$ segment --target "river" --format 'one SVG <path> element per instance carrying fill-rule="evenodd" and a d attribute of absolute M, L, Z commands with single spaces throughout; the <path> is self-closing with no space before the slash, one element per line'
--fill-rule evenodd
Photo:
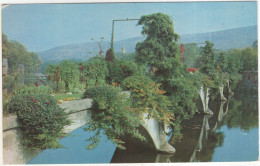
<path fill-rule="evenodd" d="M 169 141 L 176 149 L 176 153 L 173 155 L 165 155 L 143 149 L 137 147 L 135 151 L 121 150 L 117 149 L 115 145 L 111 141 L 107 140 L 105 135 L 102 135 L 100 144 L 93 150 L 88 150 L 84 147 L 88 144 L 86 141 L 93 133 L 86 133 L 83 129 L 83 127 L 72 132 L 71 135 L 60 140 L 60 142 L 67 148 L 57 149 L 49 149 L 45 150 L 29 162 L 26 164 L 72 164 L 95 163 L 144 163 L 167 162 L 212 162 L 245 161 L 254 161 L 258 160 L 259 153 L 258 122 L 258 100 L 257 95 L 239 93 L 242 95 L 235 95 L 226 102 L 212 101 L 209 106 L 214 113 L 213 116 L 196 115 L 193 118 L 182 123 L 183 129 L 182 128 L 183 137 L 180 141 L 174 142 L 170 136 Z"/>

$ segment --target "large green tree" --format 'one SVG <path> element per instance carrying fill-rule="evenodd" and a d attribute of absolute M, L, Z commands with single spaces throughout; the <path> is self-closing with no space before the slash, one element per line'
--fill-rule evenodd
<path fill-rule="evenodd" d="M 147 64 L 151 70 L 156 68 L 154 79 L 164 85 L 162 85 L 165 89 L 173 75 L 180 74 L 183 69 L 182 67 L 183 65 L 181 61 L 179 51 L 176 43 L 179 36 L 174 30 L 172 21 L 170 16 L 160 13 L 150 15 L 142 16 L 137 25 L 143 25 L 143 29 L 142 34 L 148 37 L 144 41 L 137 44 L 136 47 L 137 56 L 136 57 L 136 63 L 142 63 Z"/>
<path fill-rule="evenodd" d="M 138 23 L 138 24 L 143 26 L 142 34 L 146 36 L 146 39 L 136 45 L 136 50 L 137 54 L 136 58 L 136 62 L 146 64 L 150 70 L 155 73 L 151 76 L 153 80 L 161 84 L 161 87 L 166 91 L 166 95 L 169 97 L 172 102 L 172 108 L 170 108 L 178 118 L 178 119 L 187 118 L 194 113 L 197 109 L 194 104 L 193 99 L 197 97 L 197 93 L 196 88 L 194 85 L 195 79 L 189 74 L 181 61 L 180 51 L 177 42 L 179 36 L 174 30 L 173 23 L 169 15 L 159 13 L 154 14 L 142 16 Z"/>

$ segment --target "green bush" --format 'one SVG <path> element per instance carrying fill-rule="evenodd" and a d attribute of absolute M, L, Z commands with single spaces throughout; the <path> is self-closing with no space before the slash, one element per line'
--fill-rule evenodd
<path fill-rule="evenodd" d="M 94 103 L 96 102 L 98 109 L 96 110 L 103 109 L 104 109 L 111 105 L 115 98 L 117 98 L 118 94 L 119 94 L 119 90 L 106 86 L 101 86 L 97 87 L 93 87 L 86 90 L 83 95 L 83 98 L 89 98 L 94 99 Z"/>
<path fill-rule="evenodd" d="M 188 119 L 194 115 L 198 110 L 196 106 L 195 102 L 199 96 L 197 91 L 200 87 L 200 81 L 196 80 L 198 79 L 192 75 L 188 73 L 183 77 L 179 77 L 174 79 L 171 79 L 169 84 L 171 89 L 172 89 L 170 94 L 169 97 L 172 102 L 174 111 L 176 115 L 180 120 L 184 119 Z"/>
<path fill-rule="evenodd" d="M 108 75 L 107 80 L 109 83 L 116 82 L 121 83 L 123 80 L 124 79 L 130 76 L 135 75 L 144 75 L 145 71 L 145 67 L 142 65 L 138 65 L 134 62 L 133 61 L 117 60 L 118 61 L 111 62 L 107 62 L 109 71 L 109 77 Z"/>
<path fill-rule="evenodd" d="M 19 86 L 19 87 L 13 90 L 13 94 L 15 95 L 22 94 L 44 94 L 51 93 L 52 91 L 50 87 L 48 86 L 30 86 L 22 85 L 24 86 Z"/>
<path fill-rule="evenodd" d="M 125 149 L 123 139 L 129 136 L 142 140 L 146 139 L 139 133 L 137 128 L 140 125 L 141 117 L 136 114 L 131 108 L 127 97 L 121 94 L 120 88 L 113 86 L 98 86 L 100 87 L 95 87 L 87 89 L 84 94 L 84 98 L 92 98 L 93 100 L 92 110 L 94 111 L 92 115 L 92 119 L 88 125 L 85 129 L 87 131 L 96 131 L 96 134 L 87 140 L 92 142 L 87 146 L 88 149 L 92 149 L 96 147 L 100 140 L 100 132 L 103 131 L 107 135 L 108 139 L 112 140 L 120 149 Z"/>
<path fill-rule="evenodd" d="M 166 122 L 166 123 L 170 124 L 173 122 L 174 118 L 174 114 L 172 109 L 171 108 L 171 103 L 168 99 L 168 97 L 164 95 L 165 91 L 159 89 L 160 85 L 152 81 L 149 77 L 139 76 L 131 76 L 123 80 L 122 85 L 124 88 L 131 91 L 131 95 L 132 107 L 134 110 L 140 114 L 143 112 L 148 113 L 148 117 L 152 117 L 160 121 Z"/>
<path fill-rule="evenodd" d="M 45 94 L 19 94 L 21 95 L 14 96 L 9 103 L 9 113 L 15 113 L 18 117 L 19 124 L 23 135 L 22 143 L 29 149 L 34 149 L 38 148 L 42 149 L 53 148 L 60 148 L 63 146 L 57 141 L 63 134 L 62 130 L 65 125 L 69 125 L 70 123 L 65 112 L 57 105 L 57 101 L 52 96 Z"/>
<path fill-rule="evenodd" d="M 85 89 L 90 88 L 88 87 L 95 85 L 93 86 L 103 85 L 105 81 L 108 74 L 108 68 L 106 62 L 104 58 L 98 57 L 97 56 L 92 58 L 86 63 L 85 62 L 85 66 L 82 72 L 84 76 L 83 79 L 84 84 L 85 82 Z"/>
<path fill-rule="evenodd" d="M 190 100 L 190 95 L 193 99 L 195 97 L 192 95 L 198 95 L 195 87 L 193 81 L 196 81 L 195 78 L 189 78 L 190 82 L 187 82 L 187 80 L 179 79 L 174 79 L 175 82 L 170 82 L 175 86 L 176 90 L 173 89 L 173 95 L 167 96 L 165 91 L 159 89 L 160 85 L 155 83 L 148 77 L 132 76 L 125 79 L 122 83 L 122 87 L 128 90 L 131 90 L 132 107 L 139 112 L 147 112 L 149 116 L 154 118 L 162 122 L 168 123 L 172 128 L 171 132 L 176 140 L 180 139 L 182 135 L 180 131 L 181 129 L 181 121 L 183 118 L 187 118 L 191 116 L 196 111 L 195 102 L 192 100 Z M 196 86 L 200 86 L 198 81 Z M 193 75 L 187 75 L 191 77 Z"/>

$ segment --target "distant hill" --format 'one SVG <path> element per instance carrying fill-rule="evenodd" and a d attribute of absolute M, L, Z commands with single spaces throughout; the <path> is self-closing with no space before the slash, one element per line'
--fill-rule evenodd
<path fill-rule="evenodd" d="M 88 43 L 75 44 L 71 45 L 67 45 L 63 46 L 55 47 L 51 49 L 41 52 L 38 53 L 42 60 L 45 61 L 58 61 L 66 59 L 77 59 L 86 60 L 91 57 L 95 56 L 99 51 L 99 47 L 97 43 L 92 42 L 88 42 Z M 102 48 L 104 51 L 108 49 L 109 49 L 110 45 L 109 42 L 102 42 Z"/>
<path fill-rule="evenodd" d="M 250 27 L 245 27 L 226 30 L 214 32 L 207 33 L 189 34 L 182 35 L 178 42 L 181 43 L 199 43 L 204 42 L 208 40 L 214 43 L 214 48 L 219 49 L 226 50 L 232 48 L 244 48 L 248 46 L 252 46 L 253 42 L 257 39 L 257 26 L 248 26 Z M 53 60 L 58 61 L 66 59 L 77 59 L 86 60 L 91 57 L 95 56 L 99 51 L 99 45 L 95 42 L 84 43 L 78 44 L 68 45 L 57 47 L 38 53 L 40 57 L 41 57 L 43 61 L 51 61 Z M 120 41 L 115 41 L 114 46 L 115 52 L 122 52 L 122 47 L 125 47 L 126 53 L 131 53 L 135 52 L 135 47 L 137 43 L 145 39 L 145 37 L 135 37 L 137 38 L 132 38 Z M 102 42 L 102 47 L 105 56 L 106 49 L 107 51 L 110 47 L 110 42 Z"/>
<path fill-rule="evenodd" d="M 213 43 L 214 43 L 214 48 L 218 49 L 225 50 L 232 48 L 244 48 L 248 46 L 252 46 L 253 42 L 258 39 L 257 38 L 257 26 L 248 26 L 250 27 L 245 27 L 232 29 L 214 32 L 206 33 L 191 34 L 181 35 L 181 37 L 179 41 L 181 43 L 199 43 L 204 42 L 207 40 Z"/>

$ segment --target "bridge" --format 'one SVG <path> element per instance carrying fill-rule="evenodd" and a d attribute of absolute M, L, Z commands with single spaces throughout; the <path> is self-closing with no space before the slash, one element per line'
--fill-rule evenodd
<path fill-rule="evenodd" d="M 187 121 L 189 123 L 184 123 L 183 137 L 182 141 L 180 142 L 175 143 L 174 145 L 177 150 L 175 154 L 171 157 L 168 159 L 172 162 L 198 162 L 199 160 L 199 154 L 197 154 L 203 152 L 201 151 L 206 151 L 207 145 L 206 147 L 207 142 L 210 138 L 209 137 L 216 132 L 217 128 L 221 126 L 221 122 L 226 115 L 228 114 L 229 100 L 228 98 L 227 101 L 221 101 L 220 106 L 218 101 L 216 104 L 219 106 L 212 111 L 216 114 L 212 115 L 208 115 L 206 114 L 202 115 L 198 115 L 195 117 Z M 172 142 L 172 137 L 169 142 Z"/>
<path fill-rule="evenodd" d="M 11 116 L 5 117 L 3 119 L 3 156 L 4 164 L 24 164 L 28 162 L 44 150 L 39 149 L 35 150 L 29 150 L 22 146 L 21 141 L 21 130 L 20 132 L 18 120 L 16 114 Z M 144 122 L 142 122 L 141 130 L 148 139 L 149 140 L 146 145 L 157 151 L 161 153 L 174 153 L 175 149 L 167 142 L 167 137 L 165 133 L 168 131 L 167 126 L 163 124 L 152 118 L 148 119 L 144 118 Z M 87 124 L 91 118 L 91 111 L 90 109 L 92 105 L 92 99 L 81 99 L 83 100 L 67 101 L 59 105 L 67 113 L 69 113 L 69 118 L 72 122 L 72 124 L 64 127 L 63 132 L 65 133 L 69 133 Z M 148 115 L 144 114 L 145 118 Z"/>
<path fill-rule="evenodd" d="M 213 115 L 213 113 L 209 107 L 209 104 L 210 88 L 206 88 L 202 86 L 199 90 L 198 88 L 198 93 L 200 97 L 203 108 L 203 112 L 204 114 Z M 218 88 L 220 89 L 219 90 L 220 100 L 223 101 L 227 101 L 227 100 L 224 95 L 224 88 L 226 87 L 222 86 Z M 226 86 L 228 93 L 229 96 L 233 96 L 234 94 L 231 90 L 230 86 L 229 85 L 229 81 L 227 81 L 227 86 Z"/>
<path fill-rule="evenodd" d="M 111 160 L 111 163 L 153 163 L 188 162 L 195 162 L 200 160 L 198 152 L 199 153 L 203 151 L 207 151 L 207 146 L 205 145 L 210 138 L 216 131 L 216 129 L 222 125 L 221 122 L 228 112 L 229 99 L 226 101 L 221 101 L 220 104 L 218 100 L 213 102 L 215 105 L 210 104 L 213 109 L 214 115 L 202 114 L 197 115 L 191 119 L 184 121 L 183 126 L 184 130 L 182 131 L 183 139 L 179 142 L 175 142 L 173 137 L 170 138 L 169 143 L 177 149 L 175 154 L 166 154 L 156 153 L 153 151 L 141 150 L 144 149 L 139 147 L 143 145 L 134 146 L 131 143 L 132 149 L 121 150 L 117 148 Z"/>
<path fill-rule="evenodd" d="M 4 164 L 25 164 L 37 155 L 42 151 L 41 149 L 33 150 L 28 150 L 20 144 L 21 136 L 22 136 L 19 128 L 19 124 L 16 115 L 11 115 L 13 116 L 3 117 L 3 154 Z M 140 123 L 142 124 L 140 128 L 141 133 L 146 136 L 147 140 L 148 140 L 144 145 L 162 154 L 172 154 L 176 151 L 174 147 L 168 143 L 166 134 L 169 129 L 167 125 L 160 122 L 153 118 L 147 119 L 147 114 L 143 114 L 144 118 L 144 122 Z M 66 113 L 69 113 L 69 119 L 73 122 L 70 126 L 65 126 L 63 130 L 64 133 L 69 133 L 78 128 L 83 126 L 88 123 L 91 118 L 91 113 L 92 99 L 81 99 L 83 100 L 67 101 L 59 105 L 63 108 Z M 203 105 L 204 114 L 212 115 L 213 113 L 209 108 L 208 104 L 209 102 L 210 89 L 201 87 L 198 91 Z M 226 99 L 223 94 L 223 87 L 220 87 L 220 92 L 221 100 L 225 101 Z"/>

